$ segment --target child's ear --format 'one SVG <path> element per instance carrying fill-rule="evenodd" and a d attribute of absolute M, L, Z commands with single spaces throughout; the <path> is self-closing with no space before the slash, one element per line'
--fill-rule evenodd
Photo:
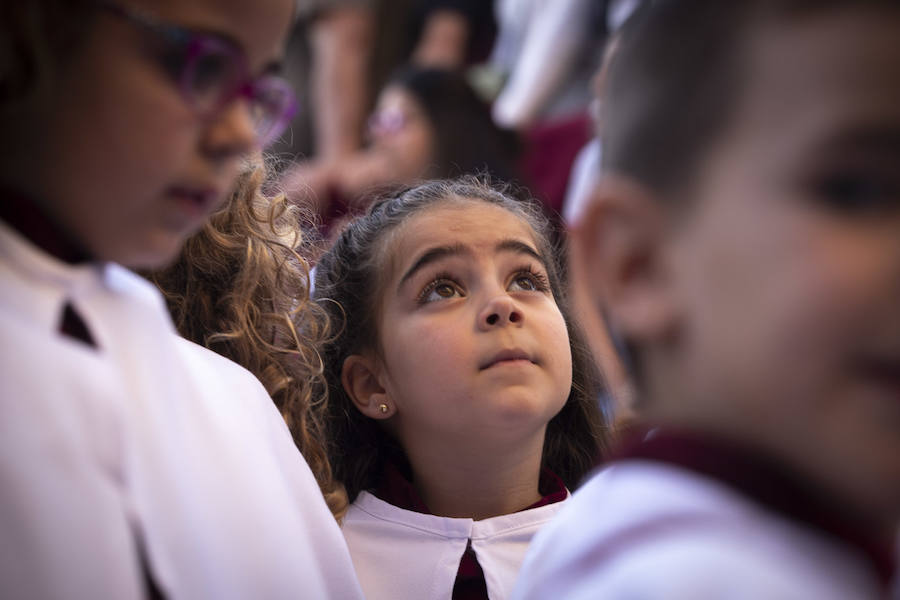
<path fill-rule="evenodd" d="M 608 175 L 599 183 L 583 216 L 571 234 L 572 267 L 573 275 L 591 298 L 595 312 L 605 311 L 619 332 L 628 339 L 639 341 L 659 339 L 672 331 L 675 325 L 676 302 L 665 260 L 665 210 L 649 189 L 627 178 Z"/>
<path fill-rule="evenodd" d="M 354 354 L 346 358 L 342 367 L 342 386 L 358 410 L 363 414 L 374 419 L 386 419 L 393 415 L 396 409 L 381 383 L 378 375 L 379 371 L 375 359 L 367 355 Z"/>

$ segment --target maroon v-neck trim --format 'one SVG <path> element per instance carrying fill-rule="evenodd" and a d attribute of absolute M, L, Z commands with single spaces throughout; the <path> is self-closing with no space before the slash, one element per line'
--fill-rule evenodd
<path fill-rule="evenodd" d="M 375 496 L 399 508 L 426 514 L 432 514 L 410 480 L 406 477 L 398 466 L 390 461 L 386 461 L 379 484 L 373 491 Z M 453 600 L 487 600 L 488 596 L 484 572 L 469 541 L 461 559 L 451 596 Z M 539 492 L 542 496 L 540 500 L 521 510 L 527 510 L 565 500 L 568 494 L 563 481 L 555 473 L 545 468 L 541 473 L 539 484 Z"/>
<path fill-rule="evenodd" d="M 26 194 L 4 187 L 0 187 L 0 218 L 36 246 L 56 258 L 68 264 L 76 264 L 88 262 L 91 258 L 86 251 L 72 240 L 70 236 L 61 230 L 39 207 L 37 202 Z"/>
<path fill-rule="evenodd" d="M 405 477 L 399 468 L 391 462 L 386 462 L 379 484 L 373 491 L 375 496 L 399 508 L 425 514 L 434 514 L 427 506 L 410 480 Z M 563 481 L 553 472 L 546 468 L 541 471 L 539 486 L 540 499 L 522 510 L 526 510 L 550 504 L 564 500 L 568 494 Z"/>

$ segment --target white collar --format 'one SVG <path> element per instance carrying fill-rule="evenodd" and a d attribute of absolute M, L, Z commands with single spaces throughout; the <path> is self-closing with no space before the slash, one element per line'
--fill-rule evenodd
<path fill-rule="evenodd" d="M 398 525 L 439 535 L 445 537 L 460 538 L 476 540 L 497 537 L 521 528 L 539 525 L 550 520 L 563 505 L 565 500 L 513 513 L 480 520 L 474 520 L 470 518 L 459 518 L 443 517 L 421 513 L 400 508 L 380 499 L 371 493 L 363 491 L 359 495 L 352 506 L 376 519 L 392 522 Z M 567 500 L 570 495 L 567 490 Z"/>
<path fill-rule="evenodd" d="M 58 326 L 64 301 L 76 301 L 103 285 L 108 265 L 101 263 L 89 263 L 72 265 L 59 260 L 37 247 L 8 225 L 0 220 L 0 276 L 3 280 L 4 294 L 4 304 L 13 310 L 22 318 L 32 322 L 42 329 L 54 329 Z"/>

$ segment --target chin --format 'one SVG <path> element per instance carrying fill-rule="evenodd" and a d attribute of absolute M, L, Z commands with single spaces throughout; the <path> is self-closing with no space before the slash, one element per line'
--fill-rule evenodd
<path fill-rule="evenodd" d="M 546 425 L 559 410 L 555 407 L 550 407 L 545 400 L 537 398 L 531 394 L 511 394 L 494 400 L 495 406 L 494 412 L 500 424 L 516 428 L 523 427 L 530 429 L 542 425 Z"/>
<path fill-rule="evenodd" d="M 146 271 L 161 269 L 169 266 L 177 259 L 187 236 L 156 236 L 156 238 L 143 244 L 133 244 L 121 247 L 105 260 L 111 260 L 131 269 Z"/>

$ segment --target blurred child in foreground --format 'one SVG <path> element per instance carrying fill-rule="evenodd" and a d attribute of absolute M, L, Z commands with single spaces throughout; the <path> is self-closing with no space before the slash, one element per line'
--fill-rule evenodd
<path fill-rule="evenodd" d="M 900 5 L 892 1 L 757 0 L 739 3 L 675 0 L 655 3 L 625 27 L 604 100 L 604 177 L 575 237 L 584 260 L 577 274 L 603 304 L 631 350 L 637 387 L 637 406 L 647 428 L 619 449 L 619 457 L 584 486 L 534 542 L 514 598 L 886 598 L 895 565 L 892 549 L 900 514 L 900 35 Z"/>
<path fill-rule="evenodd" d="M 71 1 L 43 0 L 0 5 L 3 57 L 0 66 L 0 120 L 4 158 L 0 165 L 0 343 L 4 350 L 0 390 L 0 598 L 173 598 L 360 597 L 347 550 L 311 475 L 261 384 L 236 364 L 177 336 L 159 293 L 129 268 L 161 268 L 177 255 L 183 242 L 230 196 L 246 156 L 277 136 L 295 104 L 291 90 L 276 72 L 295 5 L 289 0 L 176 2 L 172 0 Z"/>

